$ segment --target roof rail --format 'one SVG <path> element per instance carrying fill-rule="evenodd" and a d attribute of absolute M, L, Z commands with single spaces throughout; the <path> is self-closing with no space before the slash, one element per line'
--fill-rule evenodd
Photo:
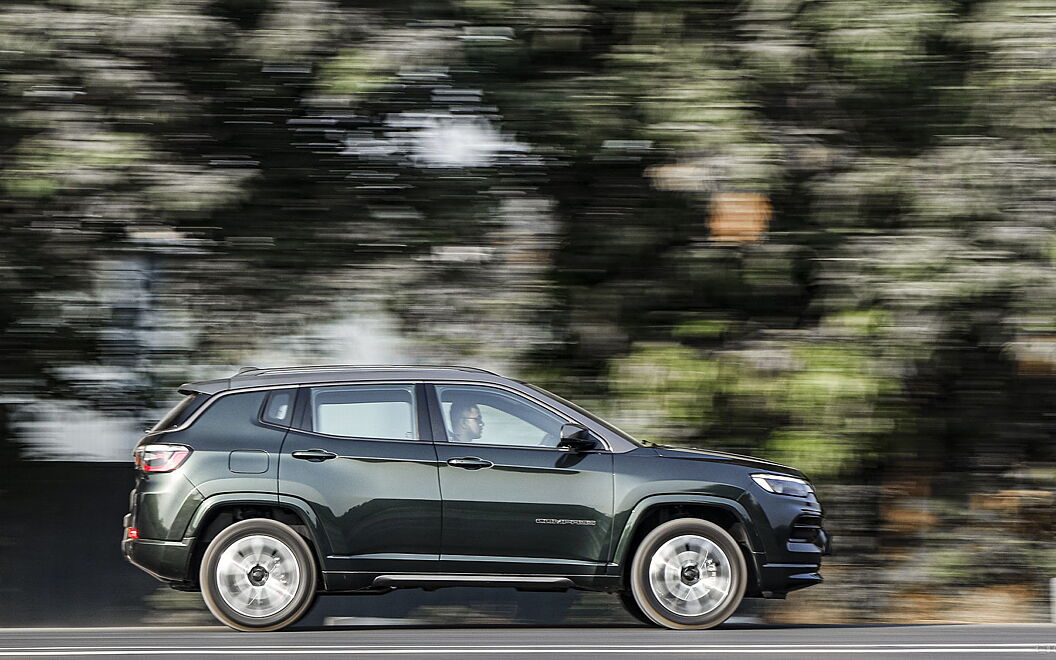
<path fill-rule="evenodd" d="M 444 368 L 455 369 L 474 372 L 483 373 L 494 375 L 498 376 L 499 374 L 493 371 L 487 370 L 482 368 L 476 367 L 457 365 L 444 365 L 437 368 Z"/>
<path fill-rule="evenodd" d="M 499 376 L 495 372 L 476 367 L 452 365 L 359 365 L 314 365 L 266 368 L 246 367 L 240 369 L 235 376 L 262 376 L 274 373 L 286 373 L 304 371 L 341 370 L 389 370 L 412 369 L 453 369 L 494 375 Z"/>

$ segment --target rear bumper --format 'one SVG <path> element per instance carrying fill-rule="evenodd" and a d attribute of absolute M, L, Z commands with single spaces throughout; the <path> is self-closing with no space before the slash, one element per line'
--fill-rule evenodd
<path fill-rule="evenodd" d="M 181 541 L 166 541 L 146 539 L 129 539 L 126 527 L 121 544 L 122 552 L 127 561 L 161 581 L 169 583 L 189 581 L 188 570 L 193 538 L 186 538 Z"/>

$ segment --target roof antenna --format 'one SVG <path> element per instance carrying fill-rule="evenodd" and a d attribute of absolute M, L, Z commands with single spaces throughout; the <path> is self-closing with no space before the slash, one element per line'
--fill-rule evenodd
<path fill-rule="evenodd" d="M 259 370 L 259 368 L 254 366 L 243 366 L 245 367 L 241 367 L 238 371 L 238 374 L 242 374 L 251 371 L 255 371 Z"/>

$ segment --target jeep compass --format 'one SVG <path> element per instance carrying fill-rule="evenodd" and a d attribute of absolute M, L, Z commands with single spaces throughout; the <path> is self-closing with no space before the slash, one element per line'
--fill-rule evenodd
<path fill-rule="evenodd" d="M 784 465 L 724 452 L 641 443 L 578 406 L 537 387 L 471 367 L 355 367 L 244 369 L 232 377 L 182 385 L 183 400 L 143 437 L 134 450 L 136 484 L 124 522 L 123 553 L 130 562 L 176 589 L 200 591 L 209 609 L 224 624 L 243 631 L 274 631 L 297 621 L 321 593 L 383 594 L 395 589 L 464 586 L 503 586 L 535 591 L 578 589 L 616 593 L 630 613 L 647 624 L 677 629 L 706 629 L 726 621 L 745 597 L 782 598 L 789 592 L 821 582 L 818 567 L 830 544 L 814 489 L 802 473 Z"/>

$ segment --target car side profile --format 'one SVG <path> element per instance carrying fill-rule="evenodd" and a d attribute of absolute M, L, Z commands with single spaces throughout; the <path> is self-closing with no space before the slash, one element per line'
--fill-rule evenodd
<path fill-rule="evenodd" d="M 821 582 L 818 570 L 830 544 L 815 491 L 802 473 L 784 465 L 722 452 L 641 443 L 578 406 L 537 387 L 471 367 L 353 367 L 245 369 L 230 378 L 185 384 L 179 390 L 186 397 L 141 439 L 135 449 L 136 484 L 124 522 L 123 553 L 130 562 L 176 589 L 199 591 L 216 619 L 239 631 L 271 631 L 290 625 L 305 613 L 319 593 L 385 594 L 395 589 L 461 586 L 502 586 L 539 591 L 589 590 L 617 593 L 628 611 L 644 623 L 679 629 L 707 629 L 725 621 L 745 597 L 782 598 L 789 592 Z"/>

